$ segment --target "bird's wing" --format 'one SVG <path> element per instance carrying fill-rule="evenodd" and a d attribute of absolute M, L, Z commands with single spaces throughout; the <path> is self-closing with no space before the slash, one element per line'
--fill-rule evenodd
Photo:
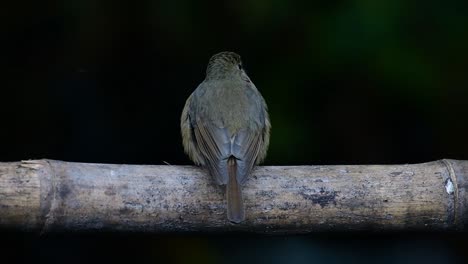
<path fill-rule="evenodd" d="M 193 128 L 196 143 L 200 151 L 203 155 L 205 159 L 205 164 L 210 173 L 215 179 L 218 184 L 227 184 L 229 177 L 227 167 L 227 160 L 231 155 L 231 142 L 228 129 L 218 127 L 214 124 L 197 119 L 194 123 Z"/>
<path fill-rule="evenodd" d="M 238 170 L 237 179 L 242 185 L 247 179 L 255 165 L 261 162 L 265 158 L 267 149 L 269 144 L 271 123 L 270 123 L 266 105 L 264 101 L 260 96 L 262 103 L 255 111 L 259 115 L 258 117 L 261 122 L 253 129 L 242 129 L 235 135 L 232 146 L 232 154 L 237 158 Z"/>
<path fill-rule="evenodd" d="M 241 130 L 236 135 L 233 141 L 232 148 L 232 154 L 236 157 L 238 169 L 237 180 L 242 184 L 246 181 L 257 161 L 258 156 L 265 143 L 265 136 L 262 130 L 257 131 Z"/>
<path fill-rule="evenodd" d="M 180 123 L 183 142 L 184 151 L 189 155 L 190 159 L 198 165 L 204 165 L 204 160 L 195 143 L 195 137 L 190 112 L 190 106 L 192 102 L 193 93 L 187 100 L 182 113 L 181 118 L 181 123 Z"/>
<path fill-rule="evenodd" d="M 234 156 L 237 161 L 237 179 L 240 184 L 243 184 L 257 162 L 259 152 L 263 149 L 267 139 L 263 130 L 254 131 L 246 129 L 240 131 L 234 135 L 230 135 L 228 128 L 220 128 L 214 125 L 205 123 L 202 121 L 198 121 L 193 129 L 196 142 L 201 152 L 205 158 L 205 164 L 208 169 L 218 184 L 227 184 L 229 177 L 228 173 L 227 160 L 230 156 Z"/>

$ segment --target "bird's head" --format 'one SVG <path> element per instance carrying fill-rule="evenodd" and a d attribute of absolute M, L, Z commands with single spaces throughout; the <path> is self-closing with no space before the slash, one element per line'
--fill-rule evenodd
<path fill-rule="evenodd" d="M 233 52 L 221 52 L 212 56 L 210 59 L 207 67 L 206 76 L 207 79 L 218 79 L 229 78 L 235 76 L 240 76 L 245 75 L 242 64 L 241 57 L 237 54 Z"/>

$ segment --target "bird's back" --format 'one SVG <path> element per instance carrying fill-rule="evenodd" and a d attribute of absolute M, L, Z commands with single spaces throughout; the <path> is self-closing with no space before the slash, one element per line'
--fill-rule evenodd
<path fill-rule="evenodd" d="M 204 80 L 194 92 L 191 104 L 191 121 L 199 153 L 204 157 L 201 163 L 206 165 L 219 184 L 226 184 L 228 179 L 227 172 L 227 159 L 232 156 L 238 160 L 238 182 L 244 182 L 256 163 L 264 157 L 268 143 L 269 122 L 265 102 L 252 82 L 215 80 L 209 81 Z"/>
<path fill-rule="evenodd" d="M 239 130 L 245 129 L 254 131 L 262 128 L 263 125 L 261 120 L 265 119 L 264 112 L 266 111 L 263 99 L 255 87 L 252 83 L 239 82 L 231 81 L 218 80 L 214 81 L 203 82 L 196 91 L 199 93 L 197 108 L 197 116 L 204 118 L 219 128 L 226 128 L 230 131 L 230 136 L 234 136 Z"/>

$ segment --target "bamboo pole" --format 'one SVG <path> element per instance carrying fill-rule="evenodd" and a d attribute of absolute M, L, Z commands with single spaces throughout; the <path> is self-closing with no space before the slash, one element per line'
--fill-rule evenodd
<path fill-rule="evenodd" d="M 224 191 L 198 167 L 189 166 L 121 165 L 75 163 L 50 160 L 30 160 L 28 161 L 0 163 L 0 227 L 43 232 L 56 231 L 91 231 L 96 230 L 150 232 L 220 232 L 239 231 L 269 233 L 304 233 L 318 231 L 350 231 L 355 230 L 374 231 L 397 230 L 468 230 L 468 161 L 444 160 L 412 165 L 354 165 L 332 166 L 272 166 L 258 167 L 243 188 L 246 210 L 246 221 L 238 225 L 226 221 Z"/>

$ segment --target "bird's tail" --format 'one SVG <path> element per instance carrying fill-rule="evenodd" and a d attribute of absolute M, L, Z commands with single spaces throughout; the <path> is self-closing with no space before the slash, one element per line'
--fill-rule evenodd
<path fill-rule="evenodd" d="M 228 166 L 228 175 L 229 177 L 226 189 L 227 201 L 227 216 L 228 220 L 235 223 L 239 223 L 245 219 L 245 214 L 240 184 L 237 179 L 237 162 L 234 156 L 229 157 L 227 162 Z"/>

